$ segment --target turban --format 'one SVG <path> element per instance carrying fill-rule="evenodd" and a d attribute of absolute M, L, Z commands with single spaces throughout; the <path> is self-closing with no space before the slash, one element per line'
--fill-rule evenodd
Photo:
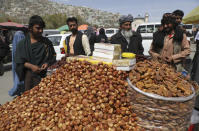
<path fill-rule="evenodd" d="M 133 22 L 133 16 L 129 14 L 130 15 L 125 16 L 127 15 L 122 15 L 119 20 L 119 23 L 122 24 L 126 22 Z"/>

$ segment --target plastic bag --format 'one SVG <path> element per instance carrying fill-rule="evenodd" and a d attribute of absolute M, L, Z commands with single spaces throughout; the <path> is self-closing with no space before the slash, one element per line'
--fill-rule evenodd
<path fill-rule="evenodd" d="M 194 109 L 193 110 L 191 118 L 191 124 L 195 124 L 199 123 L 199 111 Z"/>

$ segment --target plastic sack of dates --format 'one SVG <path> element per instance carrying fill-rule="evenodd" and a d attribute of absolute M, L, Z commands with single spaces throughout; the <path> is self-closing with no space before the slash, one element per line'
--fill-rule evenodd
<path fill-rule="evenodd" d="M 138 62 L 133 70 L 129 73 L 129 77 L 127 80 L 129 84 L 128 92 L 133 106 L 134 111 L 137 115 L 139 119 L 138 124 L 140 126 L 147 130 L 153 130 L 157 131 L 161 130 L 168 131 L 183 131 L 187 129 L 190 123 L 190 119 L 192 111 L 194 105 L 195 95 L 195 91 L 191 84 L 179 73 L 175 72 L 173 68 L 168 65 L 153 61 L 146 60 L 142 62 Z"/>
<path fill-rule="evenodd" d="M 41 80 L 40 84 L 32 89 L 26 92 L 12 101 L 0 106 L 0 131 L 17 131 L 15 130 L 23 131 L 41 131 L 45 130 L 54 131 L 105 131 L 109 130 L 114 131 L 118 130 L 133 131 L 138 131 L 142 130 L 137 125 L 137 115 L 133 111 L 129 98 L 127 98 L 127 92 L 128 84 L 126 80 L 128 75 L 126 72 L 116 70 L 111 66 L 100 64 L 92 65 L 91 63 L 84 61 L 70 61 L 57 69 L 54 73 Z"/>

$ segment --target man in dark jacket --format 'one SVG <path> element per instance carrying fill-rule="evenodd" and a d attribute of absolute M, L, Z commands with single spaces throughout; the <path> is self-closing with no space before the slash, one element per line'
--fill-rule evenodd
<path fill-rule="evenodd" d="M 30 18 L 29 23 L 29 33 L 24 37 L 26 38 L 22 40 L 17 44 L 15 56 L 16 70 L 16 72 L 21 82 L 22 81 L 24 80 L 25 90 L 26 91 L 31 89 L 38 84 L 42 80 L 40 79 L 46 76 L 47 69 L 48 67 L 49 66 L 56 62 L 56 55 L 55 51 L 51 42 L 48 38 L 42 36 L 43 30 L 45 26 L 45 22 L 43 20 L 40 16 L 35 15 Z"/>
<path fill-rule="evenodd" d="M 94 27 L 88 26 L 87 30 L 83 33 L 86 34 L 87 38 L 88 37 L 90 47 L 91 53 L 94 51 L 94 44 L 98 42 L 96 42 L 96 37 L 97 37 L 95 32 L 93 28 Z"/>
<path fill-rule="evenodd" d="M 120 27 L 120 31 L 111 37 L 111 43 L 114 44 L 121 44 L 122 53 L 123 52 L 129 52 L 134 53 L 138 55 L 143 55 L 144 47 L 143 49 L 142 42 L 142 38 L 140 34 L 136 32 L 132 31 L 131 26 L 132 21 L 133 23 L 133 17 L 130 15 L 126 16 L 122 16 L 119 20 Z"/>
<path fill-rule="evenodd" d="M 0 75 L 1 77 L 4 73 L 3 60 L 4 58 L 8 53 L 10 49 L 8 43 L 7 44 L 5 39 L 6 39 L 8 38 L 4 38 L 0 33 Z M 0 30 L 1 31 L 3 32 L 1 29 Z"/>
<path fill-rule="evenodd" d="M 195 81 L 199 84 L 199 32 L 197 32 L 197 34 L 195 38 L 196 44 L 196 50 L 193 60 L 192 64 L 193 62 L 193 65 L 191 73 L 191 79 Z"/>
<path fill-rule="evenodd" d="M 108 38 L 105 33 L 105 29 L 104 28 L 100 28 L 99 33 L 99 34 L 96 39 L 96 43 L 108 43 Z"/>

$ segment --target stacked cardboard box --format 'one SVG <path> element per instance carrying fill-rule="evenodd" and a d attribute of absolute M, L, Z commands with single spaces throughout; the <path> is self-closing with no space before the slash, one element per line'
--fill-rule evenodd
<path fill-rule="evenodd" d="M 136 63 L 136 59 L 135 58 L 133 59 L 125 59 L 113 60 L 113 63 L 111 64 L 115 65 L 117 70 L 119 70 L 130 71 Z"/>
<path fill-rule="evenodd" d="M 94 48 L 93 56 L 81 56 L 83 55 L 72 57 L 68 57 L 67 60 L 74 60 L 72 59 L 83 60 L 81 61 L 85 60 L 91 62 L 92 64 L 96 64 L 100 62 L 105 63 L 103 64 L 113 65 L 115 66 L 117 70 L 119 70 L 130 71 L 133 67 L 134 64 L 136 64 L 136 59 L 121 59 L 121 45 L 119 44 L 95 43 Z"/>
<path fill-rule="evenodd" d="M 91 64 L 105 63 L 103 64 L 113 65 L 115 66 L 117 70 L 130 71 L 136 63 L 136 59 L 121 59 L 113 60 L 105 58 L 100 57 L 86 56 L 81 55 L 77 56 L 67 57 L 67 61 L 74 60 L 87 61 L 93 63 Z"/>
<path fill-rule="evenodd" d="M 112 64 L 113 62 L 113 65 L 120 67 L 128 66 L 132 66 L 132 65 L 136 64 L 136 59 L 121 59 L 117 60 L 113 60 Z"/>
<path fill-rule="evenodd" d="M 93 56 L 96 57 L 108 59 L 112 61 L 113 60 L 122 58 L 121 57 L 121 45 L 117 44 L 109 44 L 105 43 L 107 44 L 103 43 L 95 43 L 94 48 Z"/>

